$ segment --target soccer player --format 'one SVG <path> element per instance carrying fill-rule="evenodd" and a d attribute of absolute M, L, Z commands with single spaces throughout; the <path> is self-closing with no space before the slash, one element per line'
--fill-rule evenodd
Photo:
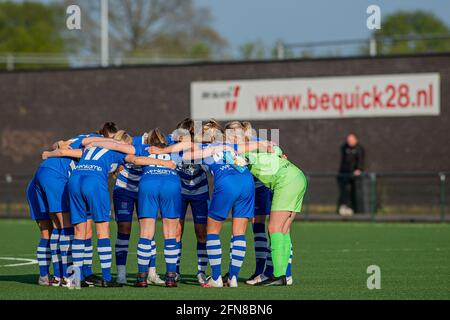
<path fill-rule="evenodd" d="M 268 245 L 268 240 L 266 234 L 266 227 L 265 229 L 266 218 L 270 213 L 271 197 L 272 197 L 270 189 L 267 187 L 254 176 L 255 188 L 255 216 L 252 220 L 252 228 L 254 235 L 254 239 L 255 257 L 256 261 L 255 266 L 255 270 L 253 274 L 246 282 L 248 284 L 252 282 L 258 276 L 263 274 L 267 263 L 267 256 L 270 255 Z M 246 140 L 253 141 L 257 141 L 259 140 L 253 137 L 249 139 L 245 139 L 245 132 L 251 132 L 251 128 L 244 128 L 244 124 L 239 121 L 231 121 L 225 125 L 226 135 L 228 142 L 236 144 L 245 143 Z"/>
<path fill-rule="evenodd" d="M 133 164 L 128 163 L 119 168 L 113 194 L 113 200 L 115 217 L 118 227 L 118 231 L 115 248 L 115 252 L 117 272 L 117 282 L 124 284 L 127 282 L 126 277 L 126 266 L 132 223 L 134 208 L 137 212 L 139 183 L 143 172 L 141 166 L 137 166 Z M 154 239 L 152 242 L 152 254 L 149 266 L 147 284 L 164 285 L 165 283 L 156 272 L 156 245 Z M 133 146 L 137 147 L 147 143 L 148 133 L 142 135 L 133 137 Z"/>
<path fill-rule="evenodd" d="M 149 145 L 136 146 L 113 143 L 95 142 L 93 146 L 101 146 L 129 154 L 144 157 L 157 163 L 150 163 L 143 168 L 143 173 L 139 183 L 138 200 L 138 215 L 140 227 L 140 236 L 138 244 L 138 273 L 135 287 L 147 287 L 148 271 L 149 262 L 152 255 L 152 241 L 154 237 L 156 220 L 159 209 L 163 221 L 164 245 L 164 252 L 166 264 L 166 270 L 165 283 L 167 287 L 176 287 L 176 266 L 178 258 L 180 237 L 179 228 L 179 219 L 181 211 L 181 188 L 180 179 L 175 169 L 176 165 L 174 161 L 180 161 L 180 157 L 176 158 L 176 155 L 162 154 L 158 155 L 149 153 Z M 167 146 L 166 138 L 159 129 L 154 129 L 148 135 L 148 144 L 159 147 L 163 147 Z M 157 161 L 162 161 L 165 165 L 158 164 Z"/>
<path fill-rule="evenodd" d="M 208 213 L 207 228 L 207 252 L 212 271 L 212 275 L 205 286 L 210 287 L 223 287 L 224 283 L 221 274 L 222 251 L 220 237 L 221 228 L 231 209 L 233 220 L 229 273 L 225 280 L 225 284 L 231 287 L 237 287 L 238 275 L 245 256 L 246 248 L 245 232 L 248 220 L 254 216 L 254 185 L 253 178 L 247 168 L 243 167 L 241 173 L 226 161 L 226 153 L 234 153 L 233 145 L 224 144 L 224 133 L 220 125 L 215 120 L 211 120 L 203 126 L 201 140 L 203 144 L 198 149 L 192 149 L 190 144 L 179 143 L 179 148 L 173 146 L 172 152 L 178 152 L 180 147 L 184 152 L 183 161 L 202 159 L 214 176 L 214 190 Z M 258 142 L 253 146 L 258 149 Z"/>
<path fill-rule="evenodd" d="M 252 221 L 253 225 L 255 252 L 256 263 L 255 264 L 255 271 L 251 277 L 245 283 L 255 285 L 267 279 L 273 275 L 273 266 L 271 254 L 266 233 L 266 217 L 270 214 L 272 198 L 272 191 L 254 176 L 255 182 L 255 217 Z M 242 143 L 246 141 L 260 141 L 256 133 L 253 129 L 250 122 L 246 121 L 233 121 L 226 124 L 227 136 L 235 143 Z M 292 271 L 292 245 L 291 247 L 291 253 L 286 273 L 287 286 L 293 284 Z"/>
<path fill-rule="evenodd" d="M 74 230 L 70 221 L 69 208 L 69 199 L 67 187 L 70 174 L 78 159 L 74 158 L 50 158 L 43 161 L 38 168 L 32 181 L 29 185 L 27 191 L 32 215 L 38 215 L 38 211 L 43 214 L 46 213 L 51 220 L 53 225 L 49 243 L 55 277 L 50 281 L 52 286 L 67 285 L 68 272 L 68 268 L 71 263 L 71 246 L 73 239 Z M 66 141 L 58 141 L 53 147 L 76 149 L 80 148 L 83 139 L 92 135 L 82 135 Z M 103 133 L 108 134 L 115 129 L 110 123 L 106 123 L 101 130 Z M 41 221 L 39 225 L 45 225 Z"/>
<path fill-rule="evenodd" d="M 208 212 L 209 192 L 208 177 L 203 165 L 191 163 L 186 164 L 179 164 L 176 169 L 181 179 L 181 195 L 182 201 L 180 221 L 181 235 L 181 239 L 184 232 L 184 222 L 188 206 L 190 205 L 194 222 L 194 228 L 197 240 L 197 278 L 200 285 L 206 285 L 206 271 L 208 260 L 206 249 L 206 225 Z M 194 130 L 194 122 L 191 118 L 186 118 L 179 123 L 171 137 L 172 143 L 168 143 L 171 145 L 180 142 L 191 144 L 193 140 Z M 180 249 L 179 256 L 177 263 L 177 281 L 180 277 L 180 266 L 182 251 L 182 243 L 180 239 L 179 245 Z M 154 146 L 150 148 L 150 153 L 154 152 L 163 153 Z M 165 149 L 166 154 L 172 151 L 170 146 Z"/>
<path fill-rule="evenodd" d="M 260 285 L 288 285 L 286 274 L 292 271 L 288 268 L 291 257 L 292 242 L 290 236 L 290 227 L 294 219 L 297 212 L 301 212 L 302 204 L 307 185 L 306 178 L 302 171 L 288 160 L 283 154 L 282 150 L 278 146 L 274 146 L 274 153 L 248 151 L 242 154 L 248 159 L 248 166 L 252 174 L 266 186 L 271 189 L 273 195 L 269 220 L 268 230 L 270 239 L 271 255 L 273 266 L 273 275 L 262 281 L 255 284 Z"/>
<path fill-rule="evenodd" d="M 71 221 L 75 228 L 75 238 L 72 245 L 73 263 L 82 270 L 84 262 L 86 234 L 87 234 L 88 213 L 92 214 L 96 227 L 98 241 L 97 246 L 102 269 L 102 276 L 101 287 L 117 287 L 121 285 L 113 281 L 111 275 L 111 267 L 112 255 L 109 234 L 110 208 L 110 199 L 108 189 L 108 174 L 115 171 L 120 164 L 124 164 L 124 161 L 139 165 L 148 163 L 147 159 L 142 159 L 103 148 L 92 147 L 88 146 L 86 150 L 63 150 L 59 149 L 45 154 L 46 157 L 81 157 L 80 161 L 73 171 L 68 183 L 70 198 Z M 127 144 L 131 143 L 132 138 L 128 135 L 119 131 L 115 136 L 115 139 L 120 138 L 123 143 Z M 81 280 L 84 281 L 84 274 L 81 272 Z"/>
<path fill-rule="evenodd" d="M 34 176 L 28 185 L 26 193 L 29 206 L 31 219 L 34 220 L 39 228 L 41 237 L 37 247 L 37 251 L 36 251 L 39 268 L 39 275 L 38 284 L 46 286 L 52 285 L 54 282 L 50 274 L 49 270 L 51 259 L 50 238 L 53 228 L 52 222 L 49 215 L 46 210 L 42 210 L 40 204 L 42 201 L 41 195 L 37 188 Z M 59 270 L 59 262 L 57 267 Z M 57 273 L 55 269 L 53 273 Z"/>

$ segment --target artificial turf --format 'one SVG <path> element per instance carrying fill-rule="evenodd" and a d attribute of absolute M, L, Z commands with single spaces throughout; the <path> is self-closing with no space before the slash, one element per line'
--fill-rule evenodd
<path fill-rule="evenodd" d="M 143 288 L 133 288 L 132 284 L 137 270 L 136 251 L 138 232 L 136 224 L 134 225 L 127 268 L 129 272 L 129 285 L 121 288 L 85 288 L 78 290 L 70 290 L 66 288 L 43 287 L 36 284 L 38 269 L 37 265 L 6 267 L 5 265 L 20 262 L 1 259 L 7 257 L 35 259 L 35 249 L 39 236 L 37 227 L 33 222 L 26 220 L 0 220 L 0 299 L 165 299 L 213 299 L 228 300 L 263 299 L 450 299 L 450 224 L 389 223 L 309 222 L 296 222 L 292 228 L 292 236 L 294 251 L 293 273 L 294 285 L 287 287 L 251 287 L 240 281 L 239 288 L 226 288 L 216 289 L 200 287 L 196 281 L 196 246 L 192 223 L 187 221 L 183 244 L 183 254 L 181 268 L 183 279 L 178 288 L 153 287 Z M 252 274 L 254 266 L 253 236 L 250 231 L 247 236 L 247 253 L 240 275 L 242 281 Z M 378 265 L 381 270 L 381 289 L 368 290 L 367 285 L 367 269 L 368 265 Z M 231 223 L 225 223 L 223 231 L 222 239 L 223 249 L 223 274 L 227 270 Z M 162 246 L 161 225 L 159 224 L 156 238 L 158 247 L 157 266 L 159 273 L 163 275 L 165 268 Z M 100 274 L 98 259 L 94 253 L 94 270 Z M 114 224 L 111 233 L 115 234 Z"/>

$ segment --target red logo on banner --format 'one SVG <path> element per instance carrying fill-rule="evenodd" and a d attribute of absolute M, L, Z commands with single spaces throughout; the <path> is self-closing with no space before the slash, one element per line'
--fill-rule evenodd
<path fill-rule="evenodd" d="M 232 97 L 230 100 L 226 100 L 225 105 L 225 109 L 226 113 L 233 113 L 236 111 L 237 105 L 237 99 L 239 95 L 240 91 L 240 86 L 238 85 L 232 89 L 233 91 Z"/>

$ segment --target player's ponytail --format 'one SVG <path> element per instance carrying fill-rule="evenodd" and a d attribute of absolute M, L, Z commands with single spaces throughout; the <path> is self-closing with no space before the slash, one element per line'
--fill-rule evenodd
<path fill-rule="evenodd" d="M 124 142 L 128 144 L 132 144 L 132 138 L 127 132 L 123 130 L 119 130 L 114 136 L 113 139 L 119 141 Z"/>
<path fill-rule="evenodd" d="M 256 136 L 256 133 L 251 124 L 249 121 L 244 121 L 242 122 L 241 122 L 243 130 L 244 130 L 244 135 L 246 140 L 248 141 L 252 138 L 250 137 Z"/>
<path fill-rule="evenodd" d="M 99 130 L 99 134 L 103 135 L 105 137 L 111 137 L 118 132 L 118 129 L 115 123 L 113 122 L 107 122 L 103 125 L 102 129 Z"/>
<path fill-rule="evenodd" d="M 193 132 L 194 128 L 194 121 L 190 118 L 185 118 L 185 119 L 178 123 L 176 127 L 176 129 L 184 129 L 190 131 L 188 132 Z"/>
<path fill-rule="evenodd" d="M 149 132 L 147 139 L 147 144 L 151 145 L 152 146 L 163 147 L 167 146 L 167 141 L 164 135 L 159 128 L 155 128 Z"/>
<path fill-rule="evenodd" d="M 172 134 L 173 138 L 177 141 L 182 141 L 183 137 L 188 137 L 192 140 L 194 133 L 194 121 L 190 118 L 185 118 L 185 119 L 178 123 L 175 130 L 174 130 Z"/>

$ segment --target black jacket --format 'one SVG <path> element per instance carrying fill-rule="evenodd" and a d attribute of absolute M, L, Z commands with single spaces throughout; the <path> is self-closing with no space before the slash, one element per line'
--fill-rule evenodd
<path fill-rule="evenodd" d="M 345 142 L 341 147 L 341 162 L 339 172 L 344 173 L 351 173 L 358 169 L 363 171 L 364 167 L 364 160 L 365 152 L 363 147 L 359 143 L 355 147 L 351 147 Z"/>

